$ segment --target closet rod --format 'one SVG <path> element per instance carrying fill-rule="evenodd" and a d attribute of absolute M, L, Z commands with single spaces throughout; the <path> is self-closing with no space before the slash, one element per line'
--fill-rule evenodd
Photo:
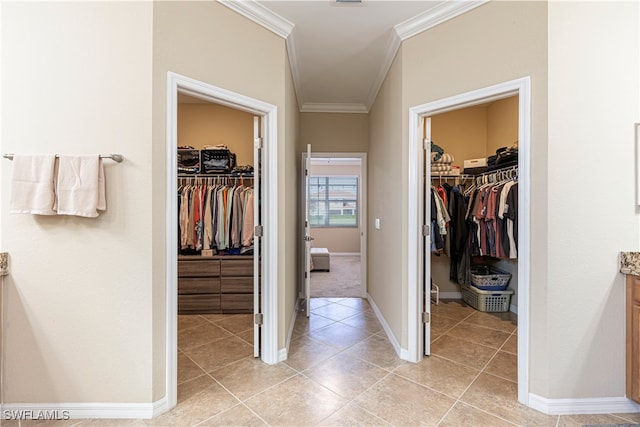
<path fill-rule="evenodd" d="M 176 176 L 179 178 L 242 178 L 253 179 L 255 175 L 233 175 L 229 173 L 211 174 L 190 174 L 180 173 Z"/>
<path fill-rule="evenodd" d="M 120 154 L 102 154 L 98 157 L 105 159 L 110 159 L 114 161 L 119 163 L 123 161 L 124 160 L 124 156 Z M 13 161 L 14 155 L 13 153 L 8 153 L 3 155 L 4 159 L 5 158 Z M 56 157 L 60 157 L 57 154 Z"/>

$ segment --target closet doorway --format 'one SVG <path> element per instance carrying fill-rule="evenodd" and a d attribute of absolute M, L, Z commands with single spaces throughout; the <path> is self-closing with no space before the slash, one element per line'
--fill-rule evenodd
<path fill-rule="evenodd" d="M 269 364 L 278 363 L 277 334 L 277 154 L 276 107 L 272 105 L 173 73 L 168 73 L 167 106 L 167 399 L 169 407 L 175 406 L 177 399 L 178 370 L 180 365 L 193 367 L 226 358 L 215 344 L 223 339 L 230 341 L 224 353 L 230 355 L 235 352 L 253 354 Z M 205 115 L 212 113 L 239 118 L 246 123 L 240 133 L 243 147 L 234 144 L 232 136 L 212 135 L 205 145 L 228 145 L 221 147 L 198 147 L 188 142 L 204 137 L 185 134 L 187 122 L 201 122 L 200 131 L 207 126 Z M 205 206 L 212 207 L 211 218 L 219 219 L 218 224 L 195 221 L 197 216 L 182 216 L 185 205 L 205 216 Z M 214 209 L 213 198 L 207 191 L 214 187 L 220 190 L 219 204 Z M 197 189 L 185 197 L 177 189 L 192 186 Z M 181 233 L 192 217 L 195 224 L 188 224 L 193 233 Z M 179 151 L 181 145 L 193 145 L 193 151 Z M 188 240 L 193 235 L 196 242 L 205 242 L 197 247 Z M 239 224 L 246 225 L 245 232 L 236 232 Z M 188 333 L 177 333 L 179 328 L 188 328 Z M 188 345 L 189 351 L 181 348 L 178 356 L 178 346 Z M 253 206 L 253 214 L 244 207 Z M 244 313 L 237 318 L 231 313 Z M 218 218 L 213 213 L 217 208 L 219 213 Z M 230 223 L 228 229 L 223 218 Z M 229 203 L 231 193 L 235 198 Z"/>
<path fill-rule="evenodd" d="M 304 285 L 301 290 L 301 298 L 366 298 L 366 157 L 366 153 L 319 153 L 311 152 L 308 169 L 302 182 L 308 182 L 308 186 L 302 185 L 301 203 L 308 201 L 308 212 L 312 252 L 311 256 L 310 291 L 308 295 Z M 307 163 L 308 153 L 302 154 L 302 170 L 304 176 Z M 305 206 L 301 206 L 301 224 L 305 225 Z M 305 261 L 301 260 L 303 274 L 305 274 Z M 301 277 L 301 283 L 305 283 L 305 277 Z M 305 252 L 302 246 L 301 253 Z"/>
<path fill-rule="evenodd" d="M 409 172 L 409 192 L 410 196 L 408 221 L 410 233 L 415 238 L 409 239 L 409 287 L 408 292 L 409 360 L 417 362 L 430 353 L 432 308 L 431 298 L 431 280 L 436 281 L 434 274 L 444 281 L 445 293 L 438 296 L 458 298 L 462 296 L 448 286 L 454 286 L 450 280 L 449 274 L 454 275 L 454 269 L 447 263 L 431 260 L 432 246 L 431 242 L 437 240 L 432 219 L 431 185 L 435 182 L 441 185 L 441 179 L 435 175 L 442 166 L 442 161 L 432 164 L 431 143 L 440 144 L 432 135 L 434 122 L 430 118 L 443 118 L 445 114 L 468 108 L 490 105 L 497 102 L 513 103 L 517 104 L 517 142 L 518 150 L 516 167 L 518 180 L 517 261 L 509 260 L 500 261 L 500 267 L 512 268 L 518 296 L 509 309 L 517 311 L 517 367 L 518 399 L 521 403 L 528 404 L 529 394 L 529 257 L 530 250 L 529 177 L 530 82 L 528 77 L 415 107 L 410 109 Z M 452 184 L 464 182 L 461 178 L 452 180 Z M 493 153 L 486 153 L 486 142 L 483 148 L 485 158 Z M 456 159 L 455 164 L 463 164 L 463 159 Z M 460 292 L 465 292 L 465 286 L 460 286 Z M 470 179 L 469 184 L 476 183 L 475 179 Z"/>

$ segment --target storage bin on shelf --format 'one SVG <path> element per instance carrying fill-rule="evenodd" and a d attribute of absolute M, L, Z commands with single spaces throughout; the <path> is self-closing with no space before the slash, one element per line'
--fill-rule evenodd
<path fill-rule="evenodd" d="M 496 291 L 500 291 L 506 289 L 512 274 L 494 267 L 483 265 L 471 266 L 471 281 L 472 285 L 481 290 Z"/>
<path fill-rule="evenodd" d="M 485 291 L 472 286 L 461 285 L 462 300 L 479 311 L 488 312 L 509 312 L 511 296 L 515 292 L 511 289 L 499 291 Z"/>

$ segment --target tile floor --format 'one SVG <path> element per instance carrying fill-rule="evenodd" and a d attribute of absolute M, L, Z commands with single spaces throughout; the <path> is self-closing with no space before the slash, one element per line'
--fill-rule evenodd
<path fill-rule="evenodd" d="M 179 316 L 178 404 L 175 409 L 152 420 L 72 420 L 45 423 L 4 421 L 3 426 L 20 427 L 35 425 L 72 426 L 335 426 L 571 426 L 640 423 L 640 414 L 548 416 L 517 404 L 517 332 L 515 315 L 480 313 L 458 301 L 443 301 L 432 309 L 432 355 L 416 365 L 399 359 L 366 300 L 350 298 L 313 298 L 310 319 L 300 312 L 295 323 L 288 360 L 271 367 L 252 357 L 252 328 L 250 315 L 203 315 Z"/>

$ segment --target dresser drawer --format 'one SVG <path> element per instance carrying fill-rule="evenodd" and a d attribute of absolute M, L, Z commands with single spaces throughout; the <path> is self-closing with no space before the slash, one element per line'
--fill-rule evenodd
<path fill-rule="evenodd" d="M 250 257 L 246 259 L 232 259 L 222 260 L 221 265 L 221 273 L 223 277 L 253 276 L 253 257 Z"/>
<path fill-rule="evenodd" d="M 197 294 L 220 293 L 220 278 L 216 277 L 215 278 L 205 277 L 180 277 L 178 280 L 178 294 Z"/>
<path fill-rule="evenodd" d="M 226 277 L 222 279 L 221 284 L 221 289 L 222 293 L 253 293 L 254 283 L 254 279 L 251 275 L 251 277 Z"/>
<path fill-rule="evenodd" d="M 253 294 L 221 294 L 221 304 L 223 313 L 253 313 Z"/>
<path fill-rule="evenodd" d="M 221 302 L 219 293 L 210 295 L 204 294 L 183 294 L 178 296 L 178 314 L 199 313 L 197 314 L 216 313 L 221 313 Z"/>
<path fill-rule="evenodd" d="M 196 259 L 197 260 L 179 260 L 178 265 L 178 277 L 220 277 L 220 261 L 207 259 L 200 260 Z"/>

